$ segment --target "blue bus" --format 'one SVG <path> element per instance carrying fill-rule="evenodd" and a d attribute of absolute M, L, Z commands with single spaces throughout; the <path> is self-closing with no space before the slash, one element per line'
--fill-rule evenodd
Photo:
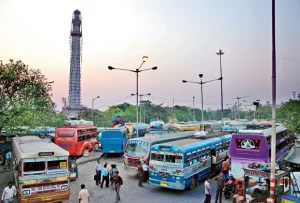
<path fill-rule="evenodd" d="M 123 127 L 119 128 L 112 128 L 103 130 L 101 134 L 101 138 L 102 153 L 123 153 L 128 139 L 128 130 L 126 127 Z"/>
<path fill-rule="evenodd" d="M 149 167 L 150 183 L 154 185 L 179 190 L 192 189 L 199 184 L 199 181 L 211 175 L 212 171 L 212 165 L 211 167 L 212 158 L 211 154 L 216 154 L 216 171 L 221 170 L 222 161 L 228 156 L 228 151 L 229 145 L 232 135 L 230 134 L 205 140 L 191 139 L 187 139 L 174 141 L 161 144 L 154 145 L 151 147 L 151 151 Z"/>

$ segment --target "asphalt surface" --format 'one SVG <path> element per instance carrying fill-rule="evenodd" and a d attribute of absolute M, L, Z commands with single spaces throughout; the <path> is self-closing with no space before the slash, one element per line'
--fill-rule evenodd
<path fill-rule="evenodd" d="M 121 194 L 121 202 L 125 203 L 129 202 L 156 203 L 189 203 L 204 202 L 205 197 L 204 186 L 204 181 L 200 182 L 199 186 L 191 190 L 180 191 L 171 189 L 154 186 L 148 183 L 144 183 L 144 187 L 138 187 L 138 180 L 137 176 L 133 174 L 129 174 L 123 170 L 123 156 L 122 155 L 118 156 L 113 156 L 105 157 L 105 156 L 101 159 L 101 163 L 117 164 L 117 168 L 119 169 L 121 177 L 123 178 L 124 183 L 121 187 L 120 196 Z M 96 160 L 79 166 L 79 178 L 75 181 L 71 183 L 71 194 L 70 199 L 65 203 L 72 203 L 78 201 L 78 193 L 80 189 L 80 184 L 85 184 L 90 194 L 90 203 L 110 203 L 114 202 L 115 195 L 115 191 L 110 188 L 105 188 L 101 189 L 100 186 L 96 186 L 93 177 L 95 173 L 95 168 Z M 215 183 L 211 182 L 212 191 L 213 195 L 215 194 Z M 228 202 L 232 202 L 232 200 L 226 200 L 223 198 L 224 203 Z M 211 198 L 213 203 L 215 199 L 214 196 Z"/>

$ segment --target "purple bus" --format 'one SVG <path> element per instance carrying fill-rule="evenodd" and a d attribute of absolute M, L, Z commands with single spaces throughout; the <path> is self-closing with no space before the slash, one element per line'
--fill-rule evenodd
<path fill-rule="evenodd" d="M 267 163 L 271 163 L 271 139 L 272 129 L 269 125 L 268 128 L 262 129 L 248 130 L 250 129 L 240 130 L 237 134 L 233 134 L 230 144 L 230 149 L 229 151 L 231 167 L 231 174 L 236 178 L 240 178 L 244 176 L 242 168 L 246 167 L 254 162 Z M 276 130 L 276 161 L 278 161 L 285 156 L 288 151 L 290 142 L 290 132 L 286 128 L 281 125 L 277 125 Z"/>

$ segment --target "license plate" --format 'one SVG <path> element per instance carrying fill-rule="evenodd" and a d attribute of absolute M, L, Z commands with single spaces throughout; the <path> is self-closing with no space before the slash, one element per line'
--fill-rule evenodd
<path fill-rule="evenodd" d="M 167 187 L 168 185 L 168 183 L 166 182 L 161 181 L 160 184 L 160 186 Z"/>
<path fill-rule="evenodd" d="M 129 171 L 131 172 L 135 172 L 135 169 L 134 168 L 130 168 Z"/>
<path fill-rule="evenodd" d="M 52 196 L 45 196 L 40 198 L 42 199 L 40 200 L 45 201 L 52 200 Z"/>
<path fill-rule="evenodd" d="M 112 150 L 111 149 L 110 153 L 114 153 L 116 151 Z"/>

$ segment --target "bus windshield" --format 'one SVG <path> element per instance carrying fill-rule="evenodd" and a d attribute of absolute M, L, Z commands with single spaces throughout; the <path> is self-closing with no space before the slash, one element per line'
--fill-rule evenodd
<path fill-rule="evenodd" d="M 128 155 L 143 156 L 147 155 L 148 153 L 149 143 L 144 141 L 134 140 L 129 140 L 127 144 L 126 152 Z"/>

